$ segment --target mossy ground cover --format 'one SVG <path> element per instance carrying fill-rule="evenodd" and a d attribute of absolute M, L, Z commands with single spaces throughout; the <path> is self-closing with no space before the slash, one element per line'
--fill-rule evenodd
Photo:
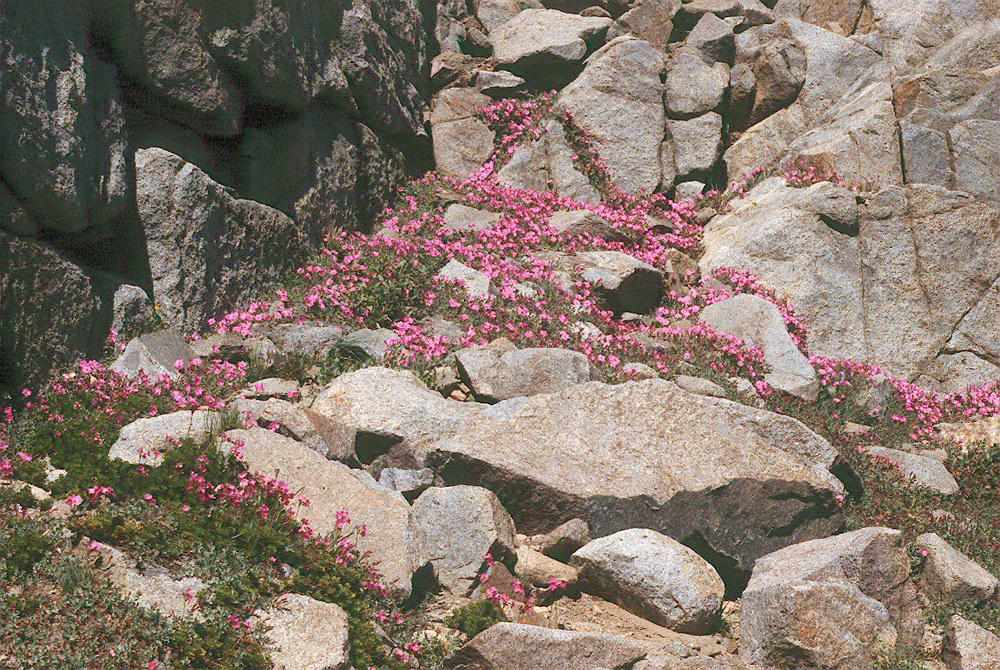
<path fill-rule="evenodd" d="M 834 443 L 865 483 L 865 494 L 843 500 L 850 528 L 884 524 L 902 530 L 908 544 L 920 533 L 934 531 L 995 574 L 1000 574 L 1000 451 L 974 444 L 965 456 L 949 444 L 949 467 L 963 489 L 952 496 L 933 495 L 905 480 L 893 464 L 868 456 L 866 446 L 935 445 L 934 423 L 1000 413 L 1000 394 L 994 386 L 942 398 L 901 380 L 887 380 L 892 390 L 880 407 L 869 402 L 880 371 L 871 366 L 811 357 L 820 377 L 820 398 L 810 404 L 769 388 L 762 351 L 696 323 L 701 308 L 741 291 L 757 295 L 777 305 L 802 352 L 808 356 L 808 329 L 789 306 L 752 276 L 726 270 L 701 278 L 696 271 L 701 229 L 695 222 L 699 205 L 723 209 L 752 185 L 749 181 L 704 197 L 701 203 L 676 203 L 658 195 L 643 198 L 614 192 L 596 154 L 568 117 L 555 117 L 547 98 L 498 103 L 482 113 L 499 130 L 497 158 L 463 183 L 430 175 L 412 183 L 380 223 L 382 234 L 332 233 L 323 251 L 268 302 L 256 303 L 213 322 L 214 329 L 250 335 L 268 324 L 302 322 L 395 330 L 385 365 L 412 369 L 431 385 L 458 348 L 505 337 L 519 347 L 562 347 L 584 352 L 609 384 L 635 378 L 625 364 L 644 363 L 665 379 L 680 373 L 702 376 L 723 385 L 731 398 L 795 417 Z M 221 410 L 237 390 L 269 375 L 321 383 L 368 363 L 336 346 L 327 357 L 291 356 L 269 362 L 194 361 L 173 379 L 126 379 L 91 360 L 60 376 L 18 416 L 7 408 L 0 419 L 0 475 L 49 489 L 69 515 L 56 519 L 21 488 L 0 491 L 0 647 L 0 668 L 271 667 L 262 630 L 248 625 L 253 612 L 289 590 L 339 604 L 347 611 L 356 668 L 437 667 L 452 641 L 423 636 L 419 604 L 392 602 L 375 571 L 355 549 L 348 523 L 331 537 L 316 538 L 304 522 L 303 502 L 282 483 L 245 469 L 236 443 L 179 441 L 158 467 L 111 462 L 106 455 L 122 426 L 138 418 L 187 409 Z M 600 206 L 498 185 L 494 173 L 521 140 L 537 137 L 542 123 L 554 117 L 566 124 L 581 167 L 606 197 Z M 585 250 L 624 251 L 664 271 L 670 284 L 657 308 L 644 318 L 624 321 L 610 311 L 601 290 L 577 273 L 562 277 L 540 254 Z M 139 561 L 166 565 L 178 574 L 196 576 L 209 586 L 190 598 L 203 617 L 166 620 L 139 608 L 107 583 L 95 545 L 117 546 Z M 553 211 L 587 208 L 613 224 L 630 243 L 561 233 L 547 225 Z M 451 200 L 501 213 L 500 224 L 488 231 L 449 231 L 443 227 L 443 205 Z M 462 286 L 434 279 L 451 258 L 489 274 L 497 293 L 471 298 Z M 993 602 L 928 608 L 928 617 L 939 623 L 955 610 L 996 632 L 1000 603 Z M 470 634 L 492 621 L 497 612 L 485 604 L 454 614 L 452 627 Z M 751 179 L 778 174 L 797 187 L 832 178 L 807 167 L 762 171 Z M 447 342 L 422 321 L 429 316 L 444 317 L 463 331 L 458 342 Z M 751 381 L 757 392 L 737 392 L 733 376 Z M 885 667 L 905 667 L 913 658 L 884 658 Z M 52 467 L 66 472 L 51 482 L 45 474 Z M 866 428 L 861 434 L 844 430 L 849 422 Z M 227 416 L 223 428 L 238 426 L 238 417 Z M 650 229 L 647 216 L 665 223 Z"/>

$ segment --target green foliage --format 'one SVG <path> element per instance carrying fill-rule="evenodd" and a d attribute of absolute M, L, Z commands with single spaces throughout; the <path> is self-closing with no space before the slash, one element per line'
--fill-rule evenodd
<path fill-rule="evenodd" d="M 63 670 L 67 668 L 100 668 L 106 670 L 132 670 L 146 667 L 150 661 L 165 658 L 169 645 L 169 625 L 160 615 L 140 608 L 132 601 L 123 598 L 83 560 L 74 556 L 50 554 L 34 564 L 30 573 L 21 571 L 0 580 L 0 668 L 24 670 Z"/>
<path fill-rule="evenodd" d="M 457 609 L 451 613 L 445 621 L 446 625 L 467 635 L 473 637 L 500 621 L 495 605 L 489 599 L 484 599 Z"/>

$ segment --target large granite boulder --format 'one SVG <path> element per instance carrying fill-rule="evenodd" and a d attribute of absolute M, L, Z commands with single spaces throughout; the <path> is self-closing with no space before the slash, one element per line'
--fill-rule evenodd
<path fill-rule="evenodd" d="M 618 603 L 631 612 L 676 631 L 693 634 L 706 634 L 718 621 L 725 587 L 716 570 L 696 553 L 673 539 L 648 529 L 629 529 L 592 541 L 572 554 L 572 565 L 578 567 L 583 588 L 607 600 Z"/>
<path fill-rule="evenodd" d="M 552 629 L 524 624 L 501 622 L 481 633 L 447 659 L 445 667 L 452 670 L 535 670 L 542 667 L 551 670 L 577 670 L 581 668 L 613 668 L 628 667 L 647 655 L 647 649 L 637 641 L 609 635 Z"/>
<path fill-rule="evenodd" d="M 496 492 L 523 534 L 543 533 L 576 516 L 586 521 L 595 537 L 644 526 L 686 543 L 711 561 L 733 592 L 742 589 L 756 557 L 803 539 L 825 536 L 841 527 L 842 516 L 835 497 L 843 488 L 827 469 L 836 456 L 833 447 L 793 419 L 719 399 L 686 393 L 667 381 L 653 379 L 611 387 L 595 381 L 558 392 L 508 400 L 473 414 L 436 443 L 427 461 L 447 483 L 482 485 Z"/>
<path fill-rule="evenodd" d="M 311 248 L 308 238 L 292 220 L 280 212 L 257 202 L 235 198 L 231 191 L 213 181 L 199 168 L 168 152 L 156 148 L 138 151 L 136 155 L 137 195 L 140 215 L 146 232 L 154 292 L 160 313 L 167 322 L 189 330 L 202 327 L 209 318 L 216 318 L 232 309 L 233 305 L 246 304 L 264 294 L 278 279 L 291 274 L 307 258 Z"/>
<path fill-rule="evenodd" d="M 494 60 L 498 68 L 507 70 L 530 81 L 542 80 L 549 84 L 566 76 L 567 66 L 579 65 L 587 54 L 602 43 L 612 20 L 602 17 L 586 17 L 548 9 L 526 9 L 490 32 Z"/>
<path fill-rule="evenodd" d="M 879 644 L 917 646 L 923 636 L 923 623 L 910 573 L 909 559 L 901 544 L 901 532 L 892 529 L 872 527 L 831 537 L 809 541 L 790 546 L 759 559 L 753 569 L 753 575 L 743 595 L 741 614 L 741 652 L 748 662 L 786 667 L 791 658 L 807 658 L 820 667 L 865 667 L 865 661 Z"/>
<path fill-rule="evenodd" d="M 663 85 L 660 78 L 664 67 L 664 55 L 646 42 L 632 38 L 622 37 L 607 44 L 592 56 L 583 72 L 559 94 L 558 105 L 571 113 L 574 124 L 588 135 L 595 148 L 606 163 L 613 185 L 622 191 L 649 194 L 661 184 L 660 146 L 664 136 Z"/>

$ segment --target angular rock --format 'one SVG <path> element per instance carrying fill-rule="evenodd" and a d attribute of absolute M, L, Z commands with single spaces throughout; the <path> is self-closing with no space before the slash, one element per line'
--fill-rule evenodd
<path fill-rule="evenodd" d="M 142 371 L 151 381 L 162 375 L 172 378 L 177 376 L 176 362 L 181 361 L 185 366 L 195 358 L 194 351 L 177 331 L 166 330 L 146 334 L 131 340 L 122 353 L 108 368 L 128 378 L 136 377 Z"/>
<path fill-rule="evenodd" d="M 933 459 L 894 449 L 874 446 L 867 449 L 869 454 L 886 458 L 898 465 L 899 470 L 905 480 L 912 477 L 912 482 L 917 485 L 945 495 L 950 495 L 961 490 L 958 484 L 942 463 Z"/>
<path fill-rule="evenodd" d="M 457 203 L 453 203 L 446 208 L 444 214 L 444 224 L 441 229 L 451 232 L 457 232 L 470 230 L 477 231 L 490 229 L 498 223 L 501 217 L 500 213 L 485 211 Z"/>
<path fill-rule="evenodd" d="M 465 286 L 467 292 L 470 297 L 485 298 L 499 293 L 489 276 L 465 265 L 453 258 L 437 273 L 436 278 L 443 281 L 460 283 Z"/>
<path fill-rule="evenodd" d="M 593 594 L 616 603 L 637 615 L 676 631 L 693 634 L 705 634 L 717 622 L 725 589 L 723 582 L 714 568 L 695 552 L 669 537 L 648 529 L 629 529 L 594 540 L 575 552 L 571 564 L 578 568 L 583 588 Z"/>
<path fill-rule="evenodd" d="M 869 72 L 870 80 L 859 79 L 827 113 L 828 122 L 818 126 L 790 144 L 789 157 L 797 157 L 827 173 L 838 174 L 849 174 L 859 181 L 866 181 L 884 186 L 902 183 L 903 179 L 895 117 L 892 106 L 891 89 L 886 71 L 877 68 Z"/>
<path fill-rule="evenodd" d="M 497 28 L 491 30 L 489 37 L 493 48 L 493 58 L 497 68 L 507 70 L 530 81 L 545 79 L 554 75 L 553 71 L 582 62 L 586 54 L 601 43 L 612 20 L 601 17 L 584 17 L 547 9 L 527 9 Z"/>
<path fill-rule="evenodd" d="M 413 576 L 428 560 L 425 538 L 409 505 L 400 497 L 368 487 L 357 478 L 348 467 L 336 461 L 331 461 L 299 442 L 261 428 L 227 431 L 226 438 L 243 443 L 242 458 L 250 471 L 285 481 L 289 489 L 311 502 L 302 514 L 317 535 L 322 536 L 337 531 L 338 511 L 347 511 L 354 527 L 367 526 L 367 534 L 357 539 L 358 551 L 371 551 L 371 561 L 378 561 L 378 569 L 390 591 L 405 597 L 411 593 Z"/>
<path fill-rule="evenodd" d="M 345 336 L 339 341 L 338 346 L 361 360 L 372 360 L 380 363 L 384 358 L 388 350 L 388 341 L 399 338 L 396 331 L 386 328 L 373 329 L 360 329 L 352 332 Z"/>
<path fill-rule="evenodd" d="M 679 179 L 697 172 L 701 173 L 710 170 L 715 164 L 719 157 L 722 144 L 722 117 L 713 111 L 688 120 L 668 120 L 667 125 L 674 144 L 674 165 Z"/>
<path fill-rule="evenodd" d="M 339 376 L 314 402 L 311 409 L 317 413 L 357 430 L 356 450 L 361 461 L 367 463 L 397 447 L 393 454 L 400 454 L 401 461 L 389 465 L 411 468 L 421 467 L 423 458 L 433 442 L 453 434 L 469 414 L 477 411 L 478 405 L 446 401 L 440 394 L 430 391 L 412 372 L 371 367 Z"/>
<path fill-rule="evenodd" d="M 805 131 L 805 124 L 800 105 L 794 105 L 781 110 L 754 125 L 741 135 L 739 139 L 725 150 L 724 159 L 727 168 L 728 182 L 733 183 L 738 182 L 760 166 L 774 163 L 786 154 L 791 143 Z"/>
<path fill-rule="evenodd" d="M 909 577 L 909 559 L 901 545 L 901 532 L 892 529 L 872 527 L 840 535 L 796 544 L 758 559 L 743 598 L 741 618 L 744 655 L 750 663 L 777 663 L 786 654 L 802 653 L 819 660 L 862 656 L 878 638 L 885 638 L 893 645 L 897 638 L 905 645 L 918 645 L 923 633 L 922 617 L 916 601 L 916 591 Z M 814 636 L 806 632 L 815 626 L 823 632 Z M 852 611 L 858 617 L 856 625 L 851 623 Z M 823 608 L 829 602 L 829 611 Z"/>
<path fill-rule="evenodd" d="M 980 298 L 973 308 L 962 318 L 947 345 L 948 350 L 957 351 L 969 351 L 983 358 L 1000 362 L 1000 335 L 994 327 L 995 323 L 1000 323 L 1000 277 Z"/>
<path fill-rule="evenodd" d="M 568 588 L 576 585 L 579 575 L 577 569 L 545 555 L 527 546 L 521 546 L 516 551 L 516 569 L 518 574 L 534 586 L 543 589 L 549 588 L 553 579 L 563 582 Z"/>
<path fill-rule="evenodd" d="M 998 588 L 998 579 L 978 564 L 952 547 L 935 533 L 926 533 L 916 538 L 915 547 L 925 557 L 921 575 L 921 590 L 934 600 L 946 602 L 967 601 L 981 602 L 992 597 Z"/>
<path fill-rule="evenodd" d="M 521 143 L 509 162 L 497 173 L 498 180 L 514 188 L 553 193 L 559 196 L 571 198 L 576 201 L 597 204 L 601 203 L 601 195 L 574 163 L 574 152 L 567 140 L 565 130 L 559 120 L 546 121 L 544 133 L 537 140 Z"/>
<path fill-rule="evenodd" d="M 891 624 L 885 607 L 876 600 L 866 596 L 853 584 L 841 581 L 819 581 L 795 580 L 767 590 L 760 588 L 752 580 L 744 593 L 741 614 L 741 655 L 748 663 L 770 667 L 789 668 L 801 664 L 806 667 L 867 669 L 876 649 L 891 649 L 896 643 L 896 633 Z"/>
<path fill-rule="evenodd" d="M 640 39 L 649 43 L 655 48 L 666 53 L 673 29 L 673 20 L 681 6 L 681 2 L 677 0 L 643 0 L 634 7 L 621 16 L 609 30 L 608 35 L 609 41 L 627 34 L 631 34 Z"/>
<path fill-rule="evenodd" d="M 710 66 L 698 55 L 681 51 L 675 56 L 666 77 L 664 98 L 667 112 L 674 117 L 687 118 L 703 114 L 715 109 L 719 106 L 730 83 L 729 68 L 723 63 Z"/>
<path fill-rule="evenodd" d="M 542 7 L 541 3 L 534 2 L 527 2 L 523 3 L 512 0 L 474 0 L 476 15 L 488 33 L 491 33 L 512 19 L 524 9 L 529 8 L 537 9 Z"/>
<path fill-rule="evenodd" d="M 202 13 L 188 4 L 156 0 L 142 3 L 110 3 L 98 20 L 116 66 L 131 80 L 151 92 L 150 98 L 166 100 L 161 112 L 179 123 L 193 128 L 202 134 L 232 137 L 238 135 L 242 127 L 243 99 L 240 91 L 225 68 L 217 62 L 203 36 Z"/>
<path fill-rule="evenodd" d="M 852 34 L 861 16 L 863 4 L 862 0 L 778 0 L 774 7 L 775 15 L 782 18 L 794 18 L 818 26 L 842 36 L 848 36 Z"/>
<path fill-rule="evenodd" d="M 616 228 L 609 222 L 594 212 L 587 210 L 568 210 L 555 212 L 550 216 L 549 225 L 554 231 L 570 236 L 580 236 L 587 235 L 601 239 L 606 242 L 626 244 L 630 244 L 634 241 L 628 235 Z"/>
<path fill-rule="evenodd" d="M 430 120 L 436 168 L 445 175 L 464 180 L 481 167 L 493 153 L 495 134 L 486 124 L 474 117 L 475 109 L 489 106 L 493 102 L 490 98 L 474 90 L 466 88 L 449 88 L 438 94 L 433 103 L 433 109 Z"/>
<path fill-rule="evenodd" d="M 335 326 L 324 326 L 288 323 L 274 326 L 268 334 L 269 339 L 283 352 L 297 354 L 325 356 L 340 340 L 343 336 L 343 329 Z"/>
<path fill-rule="evenodd" d="M 572 257 L 580 269 L 583 279 L 591 283 L 607 302 L 610 309 L 617 314 L 628 312 L 640 314 L 646 313 L 658 305 L 664 289 L 664 277 L 656 268 L 625 253 L 614 251 L 596 251 L 592 252 L 579 252 Z"/>
<path fill-rule="evenodd" d="M 664 66 L 663 55 L 646 42 L 627 38 L 619 38 L 605 45 L 590 58 L 582 74 L 560 93 L 557 106 L 572 113 L 573 123 L 588 134 L 594 147 L 606 163 L 614 186 L 623 191 L 646 194 L 652 193 L 662 181 L 659 153 L 664 136 L 664 114 L 660 74 Z"/>
<path fill-rule="evenodd" d="M 515 397 L 557 392 L 575 385 L 595 380 L 598 376 L 586 355 L 575 351 L 553 348 L 532 348 L 507 351 L 494 347 L 465 348 L 455 353 L 459 374 L 478 401 L 492 404 Z"/>
<path fill-rule="evenodd" d="M 710 380 L 699 377 L 693 377 L 686 375 L 678 375 L 674 381 L 678 386 L 684 390 L 694 394 L 724 398 L 726 394 L 724 389 Z"/>
<path fill-rule="evenodd" d="M 735 39 L 732 28 L 715 14 L 707 13 L 700 18 L 698 22 L 688 35 L 685 44 L 699 54 L 706 64 L 724 63 L 730 66 L 734 64 L 736 48 Z"/>
<path fill-rule="evenodd" d="M 317 600 L 300 594 L 289 593 L 283 595 L 268 609 L 255 611 L 252 623 L 262 623 L 267 629 L 267 637 L 274 647 L 269 652 L 275 664 L 280 667 L 299 670 L 338 670 L 351 666 L 351 647 L 349 637 L 348 617 L 345 611 L 338 605 Z"/>
<path fill-rule="evenodd" d="M 788 392 L 810 402 L 816 401 L 818 391 L 818 383 L 816 373 L 809 361 L 801 352 L 787 330 L 784 319 L 776 306 L 756 295 L 740 294 L 709 305 L 699 313 L 699 318 L 718 332 L 723 332 L 736 336 L 749 345 L 762 348 L 766 362 L 772 370 L 764 376 L 767 383 L 778 389 Z"/>
<path fill-rule="evenodd" d="M 939 423 L 934 426 L 935 432 L 942 440 L 954 441 L 960 445 L 962 454 L 968 453 L 969 449 L 977 443 L 983 443 L 986 448 L 1000 444 L 1000 415 L 989 417 L 981 417 L 969 422 Z"/>
<path fill-rule="evenodd" d="M 954 614 L 949 621 L 944 637 L 941 656 L 948 670 L 990 670 L 997 667 L 1000 662 L 1000 638 L 972 622 Z"/>
<path fill-rule="evenodd" d="M 195 166 L 162 149 L 153 148 L 136 151 L 136 183 L 139 214 L 146 233 L 154 293 L 160 314 L 168 324 L 191 330 L 200 329 L 209 318 L 220 317 L 235 305 L 246 304 L 265 294 L 279 278 L 289 275 L 304 262 L 311 252 L 310 242 L 299 226 L 281 212 L 252 201 L 238 199 Z"/>
<path fill-rule="evenodd" d="M 755 28 L 763 44 L 773 38 L 790 38 L 803 49 L 807 64 L 805 78 L 797 99 L 802 108 L 807 127 L 816 124 L 827 110 L 868 70 L 881 61 L 879 54 L 853 40 L 839 36 L 825 29 L 794 19 L 784 19 L 776 23 Z"/>
<path fill-rule="evenodd" d="M 479 585 L 478 576 L 486 566 L 484 557 L 488 552 L 497 561 L 511 563 L 514 555 L 514 523 L 494 493 L 486 489 L 473 486 L 453 486 L 445 488 L 430 487 L 413 503 L 413 513 L 426 539 L 427 552 L 439 584 L 455 595 L 467 595 Z"/>
<path fill-rule="evenodd" d="M 558 630 L 523 624 L 501 622 L 494 625 L 474 638 L 446 661 L 445 667 L 451 670 L 536 670 L 541 667 L 550 670 L 578 670 L 582 668 L 611 668 L 628 667 L 646 655 L 646 648 L 635 641 L 609 635 Z"/>
<path fill-rule="evenodd" d="M 307 408 L 275 398 L 263 400 L 238 399 L 232 405 L 241 420 L 248 421 L 277 432 L 300 442 L 329 459 L 340 461 L 348 465 L 357 465 L 357 457 L 354 450 L 356 433 L 354 429 L 341 425 Z"/>
<path fill-rule="evenodd" d="M 584 519 L 598 538 L 627 528 L 648 527 L 692 546 L 711 561 L 731 589 L 742 588 L 756 557 L 803 539 L 824 536 L 840 528 L 842 516 L 834 497 L 842 485 L 825 469 L 835 458 L 834 448 L 793 419 L 723 400 L 688 394 L 665 380 L 652 379 L 615 386 L 592 382 L 557 393 L 508 400 L 476 413 L 436 444 L 429 463 L 448 484 L 477 484 L 495 491 L 524 534 L 543 533 L 572 518 Z M 726 525 L 711 520 L 727 518 Z"/>
<path fill-rule="evenodd" d="M 522 89 L 527 82 L 522 78 L 505 71 L 491 71 L 481 70 L 477 72 L 474 81 L 474 85 L 477 90 L 484 94 L 493 96 L 506 97 L 513 93 Z"/>
<path fill-rule="evenodd" d="M 379 473 L 378 484 L 391 490 L 400 492 L 410 503 L 433 484 L 434 473 L 431 469 L 425 468 L 417 470 L 393 468 L 385 468 Z"/>
<path fill-rule="evenodd" d="M 173 444 L 168 438 L 178 441 L 188 439 L 201 443 L 218 434 L 221 428 L 221 416 L 216 412 L 198 410 L 196 411 L 180 411 L 158 416 L 138 419 L 123 427 L 118 438 L 109 451 L 108 458 L 122 460 L 129 463 L 156 466 L 163 462 L 163 453 L 172 450 Z"/>
<path fill-rule="evenodd" d="M 805 51 L 802 46 L 791 38 L 779 37 L 763 45 L 752 67 L 755 84 L 751 113 L 746 125 L 751 125 L 762 121 L 776 112 L 791 105 L 797 98 L 805 81 L 807 65 Z"/>
<path fill-rule="evenodd" d="M 573 552 L 591 541 L 588 524 L 580 519 L 571 519 L 548 533 L 529 537 L 529 543 L 540 552 L 563 562 L 568 562 Z"/>

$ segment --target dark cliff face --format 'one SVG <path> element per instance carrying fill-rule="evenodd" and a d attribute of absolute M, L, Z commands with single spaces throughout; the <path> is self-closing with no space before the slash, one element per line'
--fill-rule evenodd
<path fill-rule="evenodd" d="M 1 0 L 0 9 L 0 221 L 4 257 L 12 258 L 0 270 L 3 316 L 0 350 L 0 384 L 13 390 L 42 383 L 52 367 L 95 352 L 73 343 L 81 337 L 99 342 L 105 337 L 109 319 L 76 319 L 72 335 L 53 324 L 45 328 L 35 306 L 66 310 L 98 313 L 112 308 L 86 291 L 58 292 L 66 276 L 100 274 L 113 297 L 116 283 L 140 286 L 154 301 L 192 304 L 206 295 L 222 297 L 203 306 L 166 315 L 171 323 L 189 330 L 264 287 L 246 286 L 294 269 L 330 229 L 367 229 L 408 173 L 424 170 L 429 143 L 423 124 L 429 56 L 437 44 L 425 29 L 435 21 L 435 7 L 424 0 L 350 0 L 286 3 L 274 1 L 116 0 L 67 4 L 48 0 Z M 179 176 L 168 184 L 148 167 L 165 164 L 142 152 L 168 151 Z M 39 331 L 61 355 L 28 361 Z M 203 240 L 195 249 L 149 247 L 149 239 Z M 262 252 L 258 247 L 272 242 L 276 230 L 288 253 Z M 184 281 L 169 281 L 163 269 L 185 265 Z M 215 253 L 232 236 L 239 254 Z M 222 261 L 244 265 L 240 273 L 223 272 Z M 197 255 L 195 277 L 180 257 Z M 168 302 L 159 296 L 166 291 L 181 292 Z M 30 282 L 22 276 L 25 268 L 33 268 Z"/>

